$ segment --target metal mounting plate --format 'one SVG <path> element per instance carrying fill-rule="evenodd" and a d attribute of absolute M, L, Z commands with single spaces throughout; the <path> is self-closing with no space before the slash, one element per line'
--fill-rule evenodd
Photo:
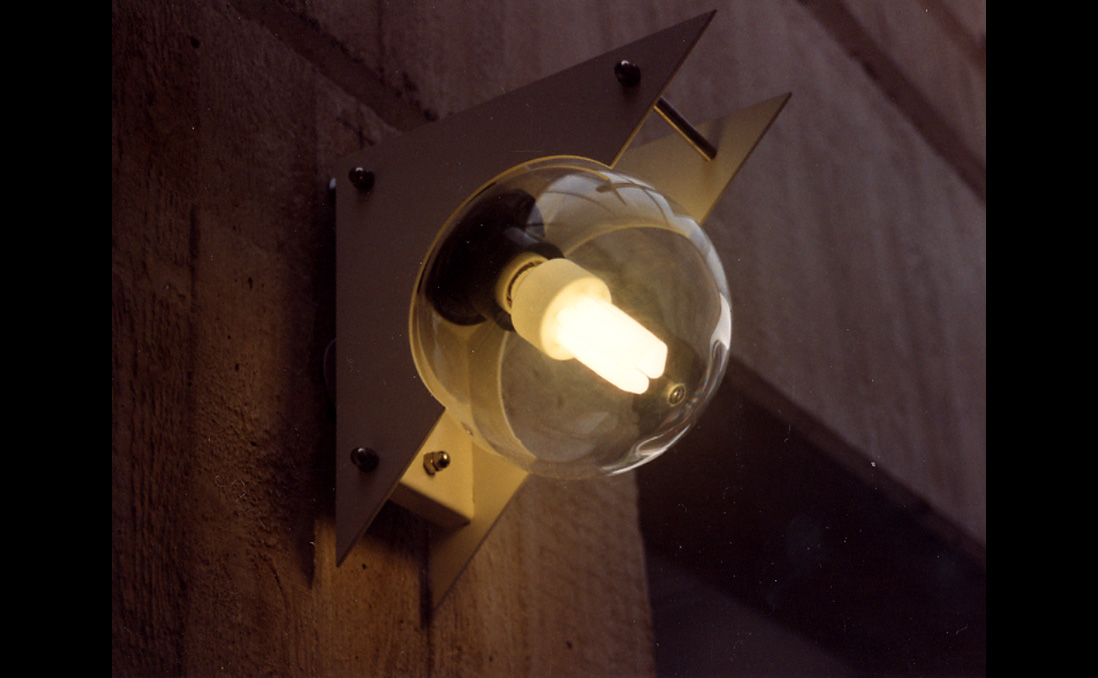
<path fill-rule="evenodd" d="M 717 152 L 712 161 L 702 160 L 696 150 L 676 133 L 640 146 L 630 145 L 616 165 L 616 169 L 645 180 L 676 201 L 700 222 L 704 222 L 730 182 L 789 99 L 790 94 L 783 94 L 699 126 L 697 130 L 713 142 Z M 439 445 L 456 450 L 465 458 L 454 461 L 473 466 L 471 491 L 475 508 L 470 524 L 452 530 L 437 519 L 430 535 L 431 565 L 429 576 L 432 606 L 437 607 L 460 575 L 503 510 L 525 479 L 526 473 L 494 454 L 476 447 L 456 422 L 448 422 L 447 414 L 443 414 L 423 450 L 434 449 Z M 439 433 L 448 432 L 449 439 L 442 438 Z"/>
<path fill-rule="evenodd" d="M 437 607 L 466 567 L 514 495 L 519 489 L 527 477 L 527 473 L 493 452 L 485 450 L 476 445 L 472 445 L 473 482 L 472 486 L 474 513 L 469 524 L 455 529 L 432 525 L 429 538 L 430 550 L 430 566 L 428 574 L 432 609 Z"/>
<path fill-rule="evenodd" d="M 410 300 L 422 263 L 439 229 L 460 205 L 494 177 L 519 164 L 550 156 L 583 156 L 613 167 L 712 18 L 712 11 L 612 51 L 530 85 L 341 160 L 336 167 L 336 458 L 336 561 L 340 564 L 387 500 L 443 409 L 420 382 L 411 354 L 408 332 Z M 635 86 L 624 88 L 614 75 L 614 66 L 624 59 L 639 65 L 643 76 Z M 380 462 L 372 472 L 363 472 L 351 461 L 351 451 L 358 446 L 376 450 Z M 370 191 L 358 191 L 346 177 L 358 166 L 374 173 L 375 183 Z"/>
<path fill-rule="evenodd" d="M 716 154 L 712 161 L 699 161 L 698 153 L 677 134 L 671 134 L 640 146 L 630 146 L 614 168 L 623 172 L 644 180 L 675 201 L 700 223 L 704 223 L 718 200 L 789 99 L 791 94 L 785 93 L 696 127 L 716 148 Z"/>
<path fill-rule="evenodd" d="M 474 457 L 472 437 L 466 434 L 458 421 L 444 412 L 431 431 L 429 436 L 404 474 L 389 499 L 427 519 L 431 524 L 447 528 L 460 528 L 470 523 L 475 515 L 474 494 Z M 429 472 L 427 468 L 426 456 L 443 452 L 448 455 L 446 467 Z"/>

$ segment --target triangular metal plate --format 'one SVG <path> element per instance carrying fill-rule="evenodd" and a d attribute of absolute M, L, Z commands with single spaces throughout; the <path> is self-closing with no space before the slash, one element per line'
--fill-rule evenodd
<path fill-rule="evenodd" d="M 646 181 L 677 202 L 701 223 L 705 220 L 728 185 L 791 96 L 786 93 L 700 126 L 697 130 L 713 143 L 718 152 L 712 161 L 702 159 L 694 148 L 676 133 L 646 144 L 628 147 L 614 168 Z M 432 528 L 430 539 L 431 555 L 429 577 L 432 608 L 437 607 L 465 568 L 526 476 L 525 472 L 492 453 L 473 447 L 474 477 L 473 485 L 475 512 L 471 523 L 459 529 Z"/>
<path fill-rule="evenodd" d="M 336 412 L 336 562 L 343 561 L 391 493 L 442 410 L 420 381 L 412 358 L 408 334 L 410 301 L 421 265 L 440 228 L 462 203 L 495 177 L 516 165 L 551 156 L 581 156 L 614 166 L 713 16 L 709 12 L 488 102 L 343 159 L 336 167 Z M 614 75 L 614 66 L 623 59 L 639 65 L 643 74 L 637 86 L 623 88 Z M 351 460 L 351 451 L 361 446 L 375 450 L 380 461 L 372 472 L 362 472 Z M 357 190 L 346 177 L 359 166 L 373 173 L 376 182 L 370 191 Z"/>
<path fill-rule="evenodd" d="M 676 202 L 700 223 L 704 222 L 729 184 L 791 96 L 787 93 L 759 103 L 696 127 L 718 150 L 712 161 L 700 161 L 697 152 L 677 134 L 672 134 L 640 146 L 630 146 L 614 168 L 645 181 Z"/>

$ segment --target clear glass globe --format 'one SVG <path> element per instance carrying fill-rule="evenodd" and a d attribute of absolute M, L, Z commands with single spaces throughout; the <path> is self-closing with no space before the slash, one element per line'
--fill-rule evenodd
<path fill-rule="evenodd" d="M 418 372 L 433 395 L 478 443 L 506 457 L 531 473 L 561 478 L 581 478 L 627 471 L 664 453 L 697 419 L 723 377 L 731 338 L 731 311 L 725 274 L 711 243 L 696 221 L 650 185 L 583 158 L 554 158 L 516 167 L 470 198 L 443 227 L 424 263 L 412 300 L 409 335 Z M 661 370 L 651 369 L 641 380 L 643 392 L 630 391 L 601 375 L 582 359 L 547 355 L 547 349 L 514 329 L 508 309 L 510 289 L 517 290 L 527 267 L 510 265 L 524 257 L 547 265 L 561 257 L 572 263 L 558 265 L 604 282 L 612 305 L 667 347 Z M 629 354 L 626 340 L 609 337 L 581 322 L 577 332 L 594 332 L 593 340 L 607 342 L 610 360 Z"/>

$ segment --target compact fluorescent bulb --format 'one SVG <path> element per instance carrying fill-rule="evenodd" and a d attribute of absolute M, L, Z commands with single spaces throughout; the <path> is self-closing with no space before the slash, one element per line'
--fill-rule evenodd
<path fill-rule="evenodd" d="M 667 354 L 667 346 L 651 332 L 612 303 L 609 287 L 603 281 L 567 259 L 555 258 L 523 268 L 510 284 L 509 293 L 512 321 L 517 333 L 549 357 L 559 360 L 576 359 L 607 381 L 625 391 L 638 394 L 646 392 L 651 380 L 663 375 Z"/>

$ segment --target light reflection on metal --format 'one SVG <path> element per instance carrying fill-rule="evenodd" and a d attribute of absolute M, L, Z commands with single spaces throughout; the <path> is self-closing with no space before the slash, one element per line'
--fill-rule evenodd
<path fill-rule="evenodd" d="M 665 98 L 661 97 L 656 104 L 655 110 L 667 122 L 699 153 L 707 160 L 712 160 L 716 157 L 717 149 L 678 111 Z"/>
<path fill-rule="evenodd" d="M 337 238 L 336 255 L 337 339 L 334 362 L 336 414 L 336 562 L 342 564 L 385 502 L 391 498 L 448 526 L 431 530 L 429 580 L 433 607 L 442 600 L 527 476 L 525 471 L 477 444 L 425 389 L 409 350 L 408 298 L 440 227 L 487 184 L 510 168 L 544 158 L 566 156 L 588 159 L 641 178 L 681 203 L 698 222 L 702 221 L 788 98 L 787 94 L 695 129 L 661 95 L 713 16 L 711 12 L 627 45 L 503 96 L 343 159 L 335 171 Z M 629 146 L 643 122 L 655 109 L 677 133 L 640 147 Z M 668 388 L 666 400 L 673 405 L 688 396 L 682 384 Z M 450 465 L 442 466 L 437 452 L 449 452 Z M 607 87 L 616 76 L 621 86 Z"/>

